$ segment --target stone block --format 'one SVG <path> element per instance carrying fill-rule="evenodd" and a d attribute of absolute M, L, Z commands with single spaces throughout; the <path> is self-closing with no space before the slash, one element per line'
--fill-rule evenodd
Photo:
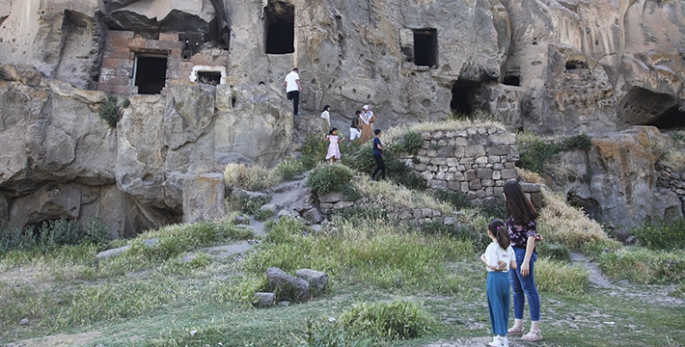
<path fill-rule="evenodd" d="M 505 168 L 504 165 L 505 164 L 500 163 L 496 163 L 493 165 L 493 169 L 496 170 L 501 170 Z"/>
<path fill-rule="evenodd" d="M 501 171 L 501 175 L 503 180 L 506 180 L 515 179 L 518 177 L 517 173 L 515 169 L 511 168 L 512 169 L 505 169 Z"/>
<path fill-rule="evenodd" d="M 450 157 L 453 155 L 456 148 L 455 146 L 450 146 L 444 145 L 438 149 L 438 155 L 445 158 Z"/>
<path fill-rule="evenodd" d="M 476 170 L 476 174 L 477 178 L 482 179 L 492 179 L 493 177 L 493 172 L 491 169 L 485 168 L 480 168 Z"/>
<path fill-rule="evenodd" d="M 445 172 L 438 170 L 435 175 L 434 178 L 438 180 L 445 180 Z"/>
<path fill-rule="evenodd" d="M 532 193 L 531 192 L 530 197 L 531 202 L 535 208 L 539 210 L 542 206 L 542 194 L 540 193 Z"/>
<path fill-rule="evenodd" d="M 254 306 L 259 307 L 271 307 L 275 305 L 276 301 L 276 296 L 274 293 L 266 292 L 257 292 L 253 295 L 252 300 L 252 302 Z"/>
<path fill-rule="evenodd" d="M 443 180 L 433 179 L 435 180 L 430 180 L 428 181 L 428 185 L 433 188 L 441 188 L 446 189 L 447 187 L 447 182 Z"/>
<path fill-rule="evenodd" d="M 313 224 L 320 224 L 323 219 L 319 211 L 315 208 L 311 208 L 304 213 L 303 216 L 304 219 Z"/>
<path fill-rule="evenodd" d="M 447 186 L 449 190 L 456 191 L 460 190 L 461 183 L 456 181 L 447 181 Z"/>
<path fill-rule="evenodd" d="M 438 156 L 437 150 L 431 149 L 427 151 L 427 156 L 431 158 L 434 158 Z"/>
<path fill-rule="evenodd" d="M 465 156 L 472 157 L 476 157 L 485 156 L 486 154 L 485 147 L 481 145 L 474 145 L 470 146 L 465 147 Z"/>
<path fill-rule="evenodd" d="M 469 191 L 469 186 L 468 182 L 465 181 L 461 183 L 460 191 L 463 193 L 468 193 Z"/>
<path fill-rule="evenodd" d="M 496 180 L 500 180 L 501 178 L 501 171 L 499 170 L 494 170 L 492 174 L 492 179 Z"/>
<path fill-rule="evenodd" d="M 534 193 L 541 192 L 541 188 L 540 185 L 532 183 L 528 183 L 522 182 L 524 183 L 520 183 L 521 189 L 522 187 L 523 192 L 528 193 Z"/>
<path fill-rule="evenodd" d="M 481 182 L 482 186 L 485 187 L 491 187 L 495 186 L 495 181 L 491 179 L 482 179 Z"/>
<path fill-rule="evenodd" d="M 506 169 L 514 169 L 515 167 L 515 163 L 513 162 L 507 162 L 504 164 Z"/>
<path fill-rule="evenodd" d="M 479 179 L 475 179 L 468 182 L 469 191 L 470 190 L 478 190 L 482 188 L 481 180 Z"/>
<path fill-rule="evenodd" d="M 471 181 L 476 179 L 477 177 L 476 171 L 474 170 L 467 170 L 465 173 L 465 177 L 466 181 Z"/>
<path fill-rule="evenodd" d="M 455 179 L 455 174 L 452 172 L 447 172 L 449 173 L 445 173 L 443 179 L 449 182 L 450 181 L 454 181 Z"/>
<path fill-rule="evenodd" d="M 279 268 L 271 267 L 266 270 L 267 278 L 267 289 L 272 292 L 277 292 L 280 300 L 289 300 L 299 302 L 307 301 L 311 297 L 310 293 L 309 282 L 303 279 L 289 275 Z"/>
<path fill-rule="evenodd" d="M 177 42 L 179 41 L 179 37 L 178 33 L 164 33 L 160 32 L 159 37 L 159 41 L 170 41 Z"/>
<path fill-rule="evenodd" d="M 483 199 L 485 196 L 485 191 L 484 189 L 480 189 L 476 191 L 476 197 L 479 199 Z"/>
<path fill-rule="evenodd" d="M 474 161 L 475 164 L 479 164 L 479 165 L 483 164 L 487 164 L 488 162 L 488 157 L 484 156 L 480 156 L 482 157 L 477 157 Z"/>
<path fill-rule="evenodd" d="M 306 280 L 310 283 L 310 288 L 313 292 L 314 296 L 322 295 L 328 282 L 328 277 L 327 273 L 314 270 L 310 269 L 300 269 L 295 272 L 297 276 Z"/>
<path fill-rule="evenodd" d="M 421 176 L 423 179 L 428 181 L 433 179 L 433 173 L 430 171 L 425 171 L 421 173 Z"/>
<path fill-rule="evenodd" d="M 450 157 L 446 159 L 446 164 L 451 167 L 455 167 L 459 165 L 459 160 L 455 157 Z"/>
<path fill-rule="evenodd" d="M 342 192 L 330 192 L 330 193 L 318 195 L 318 199 L 320 203 L 335 203 L 344 200 L 344 196 Z"/>
<path fill-rule="evenodd" d="M 485 190 L 485 196 L 489 197 L 493 196 L 493 187 L 489 186 L 491 187 L 486 187 Z"/>
<path fill-rule="evenodd" d="M 455 225 L 456 223 L 456 218 L 454 217 L 445 217 L 443 223 L 446 225 Z"/>
<path fill-rule="evenodd" d="M 438 157 L 431 159 L 430 163 L 434 165 L 447 165 L 447 159 L 445 158 Z"/>
<path fill-rule="evenodd" d="M 323 209 L 332 209 L 333 207 L 333 203 L 320 203 L 320 207 Z"/>
<path fill-rule="evenodd" d="M 454 154 L 454 155 L 456 158 L 460 158 L 464 157 L 466 152 L 465 147 L 455 147 Z"/>
<path fill-rule="evenodd" d="M 501 156 L 497 155 L 489 155 L 488 158 L 488 163 L 492 164 L 499 163 L 500 163 L 502 159 Z"/>
<path fill-rule="evenodd" d="M 509 154 L 512 148 L 508 145 L 491 145 L 486 148 L 487 155 L 493 155 L 500 156 Z"/>
<path fill-rule="evenodd" d="M 224 175 L 220 173 L 196 174 L 186 181 L 183 190 L 183 223 L 193 223 L 204 220 L 213 220 L 222 218 L 225 213 L 224 193 L 225 195 Z"/>

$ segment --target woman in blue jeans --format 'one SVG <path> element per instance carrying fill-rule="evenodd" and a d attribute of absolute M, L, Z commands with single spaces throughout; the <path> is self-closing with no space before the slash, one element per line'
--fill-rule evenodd
<path fill-rule="evenodd" d="M 506 226 L 509 233 L 511 242 L 516 258 L 517 268 L 509 270 L 510 280 L 512 286 L 515 324 L 507 331 L 508 335 L 523 335 L 521 339 L 527 341 L 538 341 L 543 339 L 539 325 L 540 315 L 540 300 L 534 278 L 534 266 L 537 256 L 535 249 L 535 242 L 543 239 L 537 234 L 536 227 L 538 214 L 531 202 L 526 196 L 518 182 L 510 181 L 503 186 L 508 216 Z M 525 298 L 527 298 L 530 310 L 531 326 L 530 331 L 524 335 L 523 320 L 523 313 Z"/>

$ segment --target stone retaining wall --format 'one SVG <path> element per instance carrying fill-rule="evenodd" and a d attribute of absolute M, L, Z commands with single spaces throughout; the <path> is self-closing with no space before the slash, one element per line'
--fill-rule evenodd
<path fill-rule="evenodd" d="M 401 153 L 400 158 L 413 168 L 414 172 L 425 180 L 430 188 L 436 189 L 440 188 L 465 193 L 471 200 L 481 203 L 502 196 L 504 183 L 518 177 L 515 167 L 515 161 L 519 159 L 515 134 L 494 126 L 482 126 L 462 130 L 425 132 L 421 134 L 424 141 L 422 147 L 416 155 Z"/>
<path fill-rule="evenodd" d="M 659 162 L 655 166 L 656 175 L 657 179 L 657 187 L 661 187 L 669 190 L 675 193 L 681 201 L 685 204 L 685 172 L 678 172 L 669 165 L 665 163 Z"/>

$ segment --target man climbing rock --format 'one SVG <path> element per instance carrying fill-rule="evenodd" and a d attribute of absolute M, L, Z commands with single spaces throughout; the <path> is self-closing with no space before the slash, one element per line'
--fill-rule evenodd
<path fill-rule="evenodd" d="M 299 72 L 298 68 L 294 68 L 291 72 L 287 74 L 285 78 L 284 85 L 286 89 L 287 94 L 287 98 L 293 102 L 293 106 L 294 116 L 298 116 L 299 95 L 302 90 L 299 78 Z"/>

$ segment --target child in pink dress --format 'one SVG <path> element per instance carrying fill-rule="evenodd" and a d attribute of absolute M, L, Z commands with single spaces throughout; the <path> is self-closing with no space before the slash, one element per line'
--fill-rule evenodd
<path fill-rule="evenodd" d="M 337 128 L 332 128 L 329 133 L 324 139 L 330 141 L 327 155 L 325 160 L 330 160 L 330 164 L 334 164 L 335 160 L 340 160 L 341 155 L 338 143 L 344 139 L 344 137 L 339 137 L 337 134 Z"/>

